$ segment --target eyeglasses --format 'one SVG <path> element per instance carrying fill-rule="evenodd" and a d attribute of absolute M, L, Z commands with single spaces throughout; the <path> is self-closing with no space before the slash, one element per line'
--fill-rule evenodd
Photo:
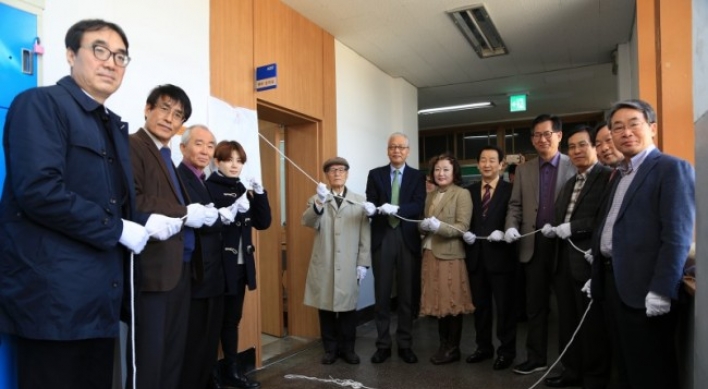
<path fill-rule="evenodd" d="M 638 120 L 634 120 L 627 123 L 618 122 L 616 123 L 612 123 L 610 130 L 612 134 L 618 134 L 623 133 L 626 129 L 630 129 L 631 131 L 635 132 L 642 128 L 643 124 L 648 124 L 647 122 Z"/>
<path fill-rule="evenodd" d="M 578 149 L 579 150 L 583 150 L 589 147 L 591 145 L 587 142 L 581 142 L 577 144 L 569 144 L 568 146 L 568 150 L 571 151 Z"/>
<path fill-rule="evenodd" d="M 158 108 L 162 114 L 167 116 L 171 113 L 173 118 L 179 121 L 183 122 L 184 120 L 184 115 L 181 111 L 181 110 L 176 109 L 172 109 L 169 105 L 165 104 L 161 104 Z"/>
<path fill-rule="evenodd" d="M 328 171 L 328 173 L 335 174 L 342 174 L 348 170 L 345 168 L 330 168 Z"/>
<path fill-rule="evenodd" d="M 98 45 L 94 45 L 91 47 L 85 47 L 83 48 L 92 50 L 94 55 L 96 59 L 103 61 L 109 60 L 112 56 L 116 65 L 122 67 L 126 67 L 130 63 L 131 59 L 126 53 L 120 51 L 114 52 L 103 46 Z"/>
<path fill-rule="evenodd" d="M 392 151 L 397 150 L 402 151 L 409 148 L 408 146 L 398 145 L 389 145 L 388 148 L 389 151 Z"/>
<path fill-rule="evenodd" d="M 532 138 L 535 140 L 540 140 L 541 138 L 550 139 L 554 133 L 555 132 L 549 131 L 545 131 L 545 132 L 532 133 Z"/>

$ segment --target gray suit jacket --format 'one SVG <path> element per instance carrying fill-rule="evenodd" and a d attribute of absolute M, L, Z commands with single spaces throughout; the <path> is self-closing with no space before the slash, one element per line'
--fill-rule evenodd
<path fill-rule="evenodd" d="M 535 226 L 538 208 L 539 184 L 539 158 L 535 158 L 521 165 L 517 168 L 511 196 L 508 207 L 505 229 L 516 228 L 522 235 L 533 231 L 543 226 Z M 565 182 L 576 174 L 576 170 L 566 155 L 561 154 L 555 188 L 554 202 L 556 200 Z M 520 238 L 518 245 L 520 262 L 525 263 L 530 261 L 534 251 L 534 237 Z"/>

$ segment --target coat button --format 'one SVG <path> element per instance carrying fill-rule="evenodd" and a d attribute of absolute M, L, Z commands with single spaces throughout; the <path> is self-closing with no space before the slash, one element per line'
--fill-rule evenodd
<path fill-rule="evenodd" d="M 112 198 L 109 200 L 110 204 L 116 204 L 117 202 L 118 201 L 114 198 Z"/>
<path fill-rule="evenodd" d="M 118 287 L 118 283 L 117 282 L 113 282 L 112 286 L 113 288 L 117 288 Z"/>
<path fill-rule="evenodd" d="M 242 226 L 241 225 L 241 222 L 239 221 L 238 221 L 234 224 L 238 227 Z"/>
<path fill-rule="evenodd" d="M 106 225 L 109 223 L 109 218 L 104 218 L 102 222 L 105 226 Z"/>

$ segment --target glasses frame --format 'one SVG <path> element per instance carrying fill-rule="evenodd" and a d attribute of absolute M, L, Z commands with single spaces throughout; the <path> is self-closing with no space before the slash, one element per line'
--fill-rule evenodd
<path fill-rule="evenodd" d="M 89 47 L 83 46 L 82 47 L 88 50 L 91 50 L 95 58 L 101 61 L 107 61 L 113 57 L 113 62 L 118 66 L 124 68 L 128 66 L 131 61 L 131 57 L 127 53 L 120 51 L 115 52 L 106 47 L 102 45 L 95 44 Z M 102 59 L 100 54 L 101 50 L 104 50 L 109 54 Z M 119 58 L 125 58 L 122 62 Z"/>

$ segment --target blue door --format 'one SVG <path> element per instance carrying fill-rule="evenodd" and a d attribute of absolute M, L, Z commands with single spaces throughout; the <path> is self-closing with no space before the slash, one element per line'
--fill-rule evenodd
<path fill-rule="evenodd" d="M 37 60 L 32 50 L 37 34 L 37 20 L 36 15 L 0 3 L 0 140 L 2 137 L 7 111 L 12 101 L 17 94 L 27 89 L 37 86 Z M 17 388 L 13 340 L 6 335 L 0 333 L 0 388 L 12 389 Z M 5 178 L 5 164 L 4 149 L 0 148 L 0 187 L 3 183 Z"/>

